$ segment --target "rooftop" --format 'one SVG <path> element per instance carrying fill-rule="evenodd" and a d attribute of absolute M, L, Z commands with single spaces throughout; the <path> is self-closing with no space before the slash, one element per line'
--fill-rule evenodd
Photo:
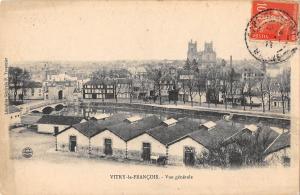
<path fill-rule="evenodd" d="M 96 120 L 92 120 L 85 122 L 73 125 L 73 127 L 84 135 L 88 137 L 90 137 L 94 136 L 99 133 L 103 131 L 109 126 L 115 124 L 120 123 L 128 116 L 124 114 L 114 114 L 105 120 L 101 120 L 97 121 Z M 68 129 L 66 129 L 58 133 L 59 134 L 66 130 Z"/>
<path fill-rule="evenodd" d="M 79 123 L 84 119 L 83 117 L 67 116 L 49 115 L 43 115 L 37 122 L 37 124 L 49 124 L 66 125 L 73 125 Z"/>
<path fill-rule="evenodd" d="M 21 111 L 20 108 L 16 107 L 18 106 L 12 105 L 8 107 L 8 112 L 9 114 L 19 112 Z"/>
<path fill-rule="evenodd" d="M 111 131 L 115 134 L 117 135 L 125 141 L 127 141 L 139 135 L 140 135 L 146 131 L 157 126 L 161 124 L 162 122 L 158 117 L 154 116 L 151 116 L 144 118 L 134 123 L 122 122 L 118 124 L 107 127 L 107 129 Z"/>
<path fill-rule="evenodd" d="M 287 132 L 280 134 L 268 147 L 264 152 L 265 155 L 272 154 L 270 153 L 276 152 L 280 150 L 285 148 L 290 147 L 290 132 Z"/>
<path fill-rule="evenodd" d="M 201 144 L 202 145 L 207 148 L 212 148 L 214 147 L 213 143 L 214 145 L 213 139 L 207 130 L 201 129 L 197 131 L 195 131 L 193 132 L 188 135 L 190 137 L 194 140 Z"/>
<path fill-rule="evenodd" d="M 174 125 L 168 126 L 164 125 L 164 124 L 151 129 L 148 131 L 146 132 L 150 135 L 156 139 L 163 144 L 166 145 L 194 131 L 199 130 L 199 126 L 198 123 L 190 119 L 185 118 L 180 120 Z"/>
<path fill-rule="evenodd" d="M 229 138 L 243 129 L 244 129 L 244 125 L 231 121 L 221 120 L 219 120 L 215 122 L 216 125 L 208 131 L 213 138 L 218 142 L 220 142 L 224 141 Z"/>

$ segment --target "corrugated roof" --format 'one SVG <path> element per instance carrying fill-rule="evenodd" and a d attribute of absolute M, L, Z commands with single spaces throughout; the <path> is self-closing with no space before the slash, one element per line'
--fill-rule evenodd
<path fill-rule="evenodd" d="M 66 116 L 48 115 L 44 115 L 36 122 L 39 124 L 49 124 L 66 125 L 73 125 L 79 123 L 85 118 L 81 117 L 71 116 Z"/>
<path fill-rule="evenodd" d="M 199 130 L 199 126 L 197 122 L 193 121 L 190 119 L 185 118 L 180 120 L 174 125 L 168 126 L 164 125 L 164 124 L 154 128 L 153 128 L 146 132 L 163 144 L 166 145 L 194 131 Z"/>
<path fill-rule="evenodd" d="M 154 116 L 150 116 L 145 118 L 144 118 L 134 123 L 130 123 L 124 122 L 114 125 L 107 127 L 107 129 L 111 131 L 115 134 L 117 135 L 125 141 L 127 141 L 139 135 L 140 135 L 146 131 L 157 126 L 161 124 L 162 122 L 158 117 Z"/>
<path fill-rule="evenodd" d="M 280 134 L 268 147 L 264 152 L 265 155 L 272 154 L 270 153 L 276 152 L 280 150 L 285 148 L 290 147 L 290 132 L 287 132 Z"/>

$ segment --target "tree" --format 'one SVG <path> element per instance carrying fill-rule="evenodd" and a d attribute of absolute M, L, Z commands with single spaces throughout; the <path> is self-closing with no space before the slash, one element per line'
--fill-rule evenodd
<path fill-rule="evenodd" d="M 209 68 L 207 79 L 207 94 L 208 106 L 212 99 L 215 104 L 215 107 L 217 107 L 217 103 L 219 102 L 220 82 L 220 70 L 218 67 L 214 67 L 210 69 Z"/>
<path fill-rule="evenodd" d="M 22 68 L 14 67 L 9 67 L 9 88 L 13 90 L 14 92 L 14 102 L 16 102 L 18 90 L 21 89 L 22 89 L 22 97 L 23 95 L 24 97 L 24 92 L 26 84 L 26 83 L 30 81 L 30 73 L 26 70 L 20 69 Z M 22 98 L 23 101 L 23 97 Z"/>
<path fill-rule="evenodd" d="M 262 107 L 262 111 L 265 112 L 265 90 L 264 86 L 265 78 L 265 77 L 258 80 L 259 84 L 259 93 L 261 97 Z"/>
<path fill-rule="evenodd" d="M 92 81 L 102 80 L 106 78 L 111 75 L 112 75 L 112 72 L 107 72 L 106 69 L 103 68 L 102 70 L 100 69 L 97 71 L 92 73 L 91 78 Z"/>
<path fill-rule="evenodd" d="M 223 102 L 225 106 L 225 109 L 227 109 L 227 100 L 228 95 L 227 95 L 230 88 L 230 73 L 225 71 L 223 71 L 222 73 L 221 71 L 220 78 L 220 87 L 222 94 L 224 102 L 223 100 Z"/>
<path fill-rule="evenodd" d="M 147 75 L 149 80 L 153 81 L 154 86 L 153 84 L 154 98 L 154 102 L 155 100 L 156 93 L 158 90 L 158 95 L 160 104 L 162 104 L 161 94 L 163 82 L 163 78 L 165 73 L 165 69 L 161 66 L 157 67 L 159 68 L 154 68 L 151 66 L 147 66 L 146 69 Z"/>
<path fill-rule="evenodd" d="M 241 95 L 241 105 L 243 105 L 243 110 L 247 110 L 245 108 L 246 104 L 246 100 L 245 96 L 246 98 L 245 90 L 246 86 L 246 82 L 245 80 L 241 80 L 237 85 L 237 91 L 238 91 L 237 93 Z"/>
<path fill-rule="evenodd" d="M 113 84 L 114 89 L 114 93 L 116 104 L 118 101 L 118 95 L 121 93 L 122 85 L 125 83 L 123 82 L 119 79 L 115 79 L 114 82 L 114 86 Z"/>
<path fill-rule="evenodd" d="M 195 72 L 195 86 L 198 92 L 199 98 L 200 98 L 199 101 L 200 107 L 202 103 L 201 97 L 202 98 L 203 95 L 206 91 L 207 72 L 206 70 L 197 68 Z"/>
<path fill-rule="evenodd" d="M 231 105 L 233 109 L 234 106 L 234 89 L 236 81 L 235 78 L 236 73 L 235 72 L 234 68 L 231 67 L 228 75 L 229 85 L 230 89 L 229 87 L 229 91 L 231 96 Z"/>
<path fill-rule="evenodd" d="M 272 94 L 274 91 L 274 82 L 268 75 L 266 78 L 265 76 L 264 83 L 264 89 L 266 94 L 268 98 L 268 109 L 270 112 L 271 108 L 271 98 Z"/>
<path fill-rule="evenodd" d="M 147 92 L 150 87 L 150 85 L 149 81 L 145 78 L 140 78 L 137 82 L 138 85 L 139 83 L 140 95 L 142 92 L 143 96 L 143 100 L 145 103 L 146 99 L 145 97 L 147 93 Z"/>
<path fill-rule="evenodd" d="M 193 105 L 193 99 L 195 92 L 196 87 L 196 83 L 194 79 L 194 74 L 191 74 L 193 73 L 189 71 L 188 79 L 186 81 L 186 85 L 188 89 L 188 93 L 190 98 L 191 104 L 192 107 Z"/>
<path fill-rule="evenodd" d="M 290 109 L 290 87 L 291 69 L 289 68 L 282 71 L 282 72 L 276 79 L 277 90 L 279 91 L 281 95 L 282 109 L 282 113 L 285 114 L 285 102 L 286 100 L 288 104 L 287 107 L 288 112 Z"/>
<path fill-rule="evenodd" d="M 247 94 L 249 98 L 250 104 L 250 109 L 252 109 L 253 105 L 252 97 L 254 96 L 254 88 L 257 83 L 256 79 L 252 78 L 247 78 L 246 81 Z"/>
<path fill-rule="evenodd" d="M 22 96 L 22 102 L 24 99 L 24 94 L 26 93 L 26 89 L 29 83 L 31 83 L 30 78 L 31 80 L 31 76 L 30 73 L 26 70 L 24 68 L 23 73 L 21 76 L 21 79 L 23 83 L 21 87 L 22 89 L 21 94 L 22 92 L 21 98 Z"/>
<path fill-rule="evenodd" d="M 133 79 L 131 79 L 130 78 L 129 83 L 128 91 L 130 99 L 130 105 L 132 103 L 134 92 Z"/>

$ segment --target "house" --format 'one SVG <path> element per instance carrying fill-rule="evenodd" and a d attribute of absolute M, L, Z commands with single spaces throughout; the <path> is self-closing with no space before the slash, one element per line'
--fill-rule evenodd
<path fill-rule="evenodd" d="M 16 100 L 42 100 L 44 97 L 44 92 L 43 87 L 41 82 L 29 81 L 24 83 L 24 86 L 18 86 L 18 88 L 16 92 Z M 12 84 L 9 90 L 9 97 L 10 99 L 14 99 L 15 90 L 13 87 L 13 85 Z"/>
<path fill-rule="evenodd" d="M 131 79 L 123 78 L 118 78 L 117 80 L 116 78 L 115 87 L 115 93 L 118 99 L 119 98 L 130 98 L 130 86 L 131 88 L 133 83 Z"/>
<path fill-rule="evenodd" d="M 123 114 L 116 114 L 111 116 L 105 120 L 92 120 L 80 123 L 75 124 L 55 134 L 56 140 L 56 150 L 62 151 L 79 152 L 85 154 L 98 154 L 103 147 L 102 146 L 101 140 L 99 141 L 96 136 L 97 135 L 105 130 L 106 130 L 107 126 L 113 125 L 122 122 L 128 116 Z"/>
<path fill-rule="evenodd" d="M 264 161 L 271 165 L 282 165 L 286 166 L 290 164 L 291 151 L 290 146 L 291 146 L 290 139 L 291 136 L 289 131 L 287 132 L 285 132 L 277 136 L 277 138 L 268 146 L 264 152 Z"/>
<path fill-rule="evenodd" d="M 211 137 L 207 130 L 201 129 L 199 129 L 199 126 L 197 122 L 187 120 L 186 122 L 185 120 L 184 130 L 182 129 L 179 131 L 184 131 L 186 132 L 181 132 L 181 134 L 187 134 L 173 141 L 168 143 L 168 164 L 185 165 L 193 165 L 197 162 L 195 161 L 200 158 L 204 152 L 209 152 L 210 145 L 211 141 Z M 187 125 L 190 124 L 190 126 Z"/>
<path fill-rule="evenodd" d="M 195 164 L 197 160 L 201 158 L 205 152 L 208 153 L 209 151 L 213 146 L 212 138 L 210 134 L 206 130 L 202 129 L 200 129 L 186 135 L 181 138 L 174 141 L 168 144 L 168 163 L 171 164 L 189 165 L 193 165 Z"/>
<path fill-rule="evenodd" d="M 12 106 L 8 106 L 8 110 L 7 117 L 10 125 L 12 125 L 16 124 L 21 123 L 21 108 L 20 110 L 17 106 L 11 105 Z"/>
<path fill-rule="evenodd" d="M 142 152 L 145 152 L 148 142 L 142 143 L 140 138 L 136 138 L 148 130 L 161 124 L 162 121 L 156 116 L 151 116 L 143 118 L 138 117 L 134 116 L 129 118 L 118 124 L 108 127 L 107 130 L 102 133 L 94 137 L 99 140 L 103 140 L 111 143 L 112 147 L 111 155 L 119 156 L 126 157 L 130 159 L 139 160 L 143 159 L 146 160 L 150 160 L 148 154 Z M 105 140 L 108 136 L 115 137 L 116 139 Z"/>
<path fill-rule="evenodd" d="M 44 99 L 49 100 L 57 100 L 68 99 L 73 100 L 73 96 L 76 86 L 76 82 L 74 81 L 48 81 L 44 83 L 45 92 L 44 95 Z"/>
<path fill-rule="evenodd" d="M 86 121 L 83 117 L 67 116 L 48 115 L 43 115 L 37 122 L 37 131 L 40 133 L 55 133 L 55 134 L 72 125 Z"/>
<path fill-rule="evenodd" d="M 144 160 L 150 159 L 152 155 L 153 157 L 158 156 L 165 156 L 168 160 L 168 164 L 177 164 L 178 162 L 182 164 L 183 158 L 184 148 L 180 149 L 182 141 L 173 145 L 176 141 L 190 133 L 199 129 L 199 125 L 193 121 L 188 119 L 184 119 L 178 120 L 172 118 L 164 121 L 161 125 L 151 129 L 146 132 L 133 140 L 139 147 L 138 147 L 140 151 L 143 155 Z M 142 147 L 142 152 L 141 150 Z"/>
<path fill-rule="evenodd" d="M 115 97 L 114 86 L 114 82 L 113 80 L 103 79 L 102 80 L 90 81 L 89 81 L 83 85 L 83 99 L 112 99 Z"/>
<path fill-rule="evenodd" d="M 290 105 L 289 104 L 290 99 L 287 97 L 282 98 L 280 95 L 275 96 L 271 97 L 270 104 L 272 109 L 282 109 L 282 107 L 287 108 L 289 108 Z M 266 103 L 269 104 L 269 102 Z"/>

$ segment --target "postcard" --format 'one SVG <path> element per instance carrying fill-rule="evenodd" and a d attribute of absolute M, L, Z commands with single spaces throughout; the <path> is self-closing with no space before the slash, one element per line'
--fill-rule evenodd
<path fill-rule="evenodd" d="M 63 1 L 0 1 L 1 118 L 0 141 L 0 195 L 44 195 L 160 194 L 299 194 L 299 59 L 299 2 L 271 0 L 232 1 Z"/>

